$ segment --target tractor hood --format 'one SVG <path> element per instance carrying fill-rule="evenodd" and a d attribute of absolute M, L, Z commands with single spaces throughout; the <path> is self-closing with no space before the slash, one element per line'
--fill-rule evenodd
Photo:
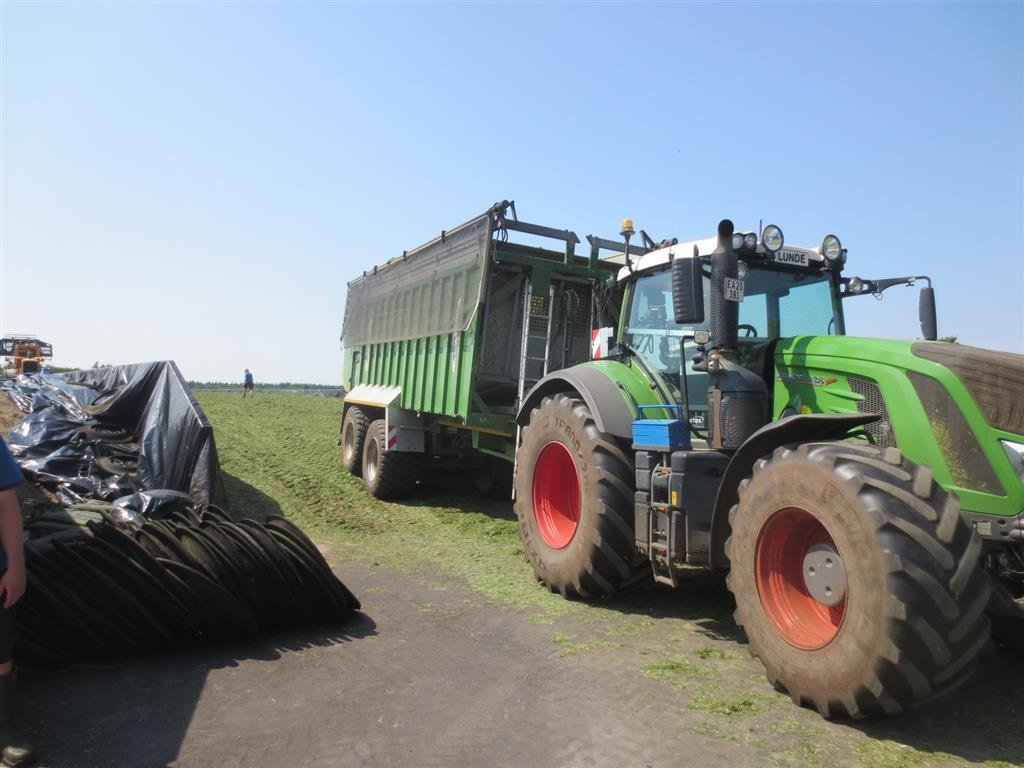
<path fill-rule="evenodd" d="M 915 356 L 943 365 L 955 374 L 969 391 L 992 427 L 1016 434 L 1024 434 L 1024 356 L 1012 353 L 986 350 L 968 346 L 938 342 L 919 342 L 912 345 L 912 351 Z"/>
<path fill-rule="evenodd" d="M 798 412 L 873 412 L 881 415 L 866 431 L 881 445 L 898 447 L 911 461 L 934 468 L 936 479 L 948 490 L 955 490 L 965 511 L 1007 517 L 1020 516 L 1024 507 L 1024 467 L 1017 457 L 1024 442 L 1024 356 L 944 342 L 901 341 L 848 337 L 805 337 L 779 340 L 775 350 L 776 377 L 774 405 L 776 418 L 787 409 Z"/>
<path fill-rule="evenodd" d="M 905 365 L 912 360 L 914 342 L 845 336 L 799 336 L 780 339 L 776 348 L 780 352 L 795 356 L 807 355 L 856 360 L 864 359 L 865 349 L 870 349 L 872 358 L 890 365 Z"/>
<path fill-rule="evenodd" d="M 929 363 L 940 365 L 959 380 L 968 391 L 985 417 L 986 422 L 993 428 L 1019 435 L 1024 434 L 1024 355 L 983 349 L 954 343 L 921 341 L 917 342 L 838 336 L 806 336 L 780 340 L 776 350 L 794 362 L 809 357 L 826 357 L 874 363 L 936 376 Z"/>

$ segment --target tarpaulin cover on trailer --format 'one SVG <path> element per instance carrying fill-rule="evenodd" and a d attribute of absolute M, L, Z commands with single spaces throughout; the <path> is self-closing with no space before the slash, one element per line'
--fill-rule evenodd
<path fill-rule="evenodd" d="M 485 214 L 382 266 L 349 283 L 342 337 L 342 346 L 349 348 L 370 344 L 421 338 L 464 331 L 468 329 L 481 301 L 490 243 L 491 218 Z"/>
<path fill-rule="evenodd" d="M 91 498 L 110 500 L 144 490 L 164 489 L 186 493 L 197 503 L 223 503 L 224 492 L 212 428 L 174 362 L 165 361 L 100 368 L 66 374 L 39 374 L 24 376 L 3 386 L 13 401 L 29 413 L 9 433 L 8 444 L 28 478 L 56 492 L 64 504 Z"/>

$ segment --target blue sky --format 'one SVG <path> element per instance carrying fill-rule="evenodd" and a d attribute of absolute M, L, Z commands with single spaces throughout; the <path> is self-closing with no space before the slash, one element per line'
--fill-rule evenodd
<path fill-rule="evenodd" d="M 246 366 L 262 381 L 339 382 L 339 335 L 347 280 L 506 198 L 515 200 L 521 219 L 612 238 L 627 215 L 657 239 L 707 237 L 724 216 L 752 230 L 760 219 L 781 225 L 790 244 L 814 245 L 834 231 L 849 250 L 848 273 L 869 277 L 927 273 L 935 279 L 941 335 L 957 334 L 962 342 L 1021 353 L 1024 344 L 1024 3 L 784 4 L 462 4 L 4 3 L 0 7 L 0 220 L 0 331 L 37 334 L 54 344 L 57 365 L 175 359 L 188 379 L 239 381 Z M 846 304 L 850 334 L 909 338 L 918 334 L 916 289 L 893 288 L 881 303 L 867 297 Z"/>

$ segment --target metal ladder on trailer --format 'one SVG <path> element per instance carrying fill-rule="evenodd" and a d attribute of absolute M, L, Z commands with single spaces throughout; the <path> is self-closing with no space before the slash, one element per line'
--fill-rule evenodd
<path fill-rule="evenodd" d="M 555 288 L 553 283 L 548 285 L 547 295 L 534 293 L 532 280 L 527 280 L 525 285 L 523 311 L 521 355 L 518 389 L 518 404 L 522 403 L 526 393 L 548 373 Z"/>

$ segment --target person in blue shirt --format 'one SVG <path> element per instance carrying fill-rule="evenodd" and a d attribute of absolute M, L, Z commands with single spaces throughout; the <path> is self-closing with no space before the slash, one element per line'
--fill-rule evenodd
<path fill-rule="evenodd" d="M 35 763 L 35 749 L 19 735 L 14 722 L 15 708 L 14 704 L 15 694 L 12 655 L 15 627 L 14 607 L 26 590 L 26 580 L 21 511 L 14 488 L 24 482 L 23 476 L 5 441 L 0 436 L 0 602 L 0 704 L 0 748 L 2 752 L 2 765 L 17 768 Z"/>
<path fill-rule="evenodd" d="M 246 368 L 244 372 L 243 397 L 248 393 L 250 397 L 254 396 L 254 380 L 252 372 Z"/>

